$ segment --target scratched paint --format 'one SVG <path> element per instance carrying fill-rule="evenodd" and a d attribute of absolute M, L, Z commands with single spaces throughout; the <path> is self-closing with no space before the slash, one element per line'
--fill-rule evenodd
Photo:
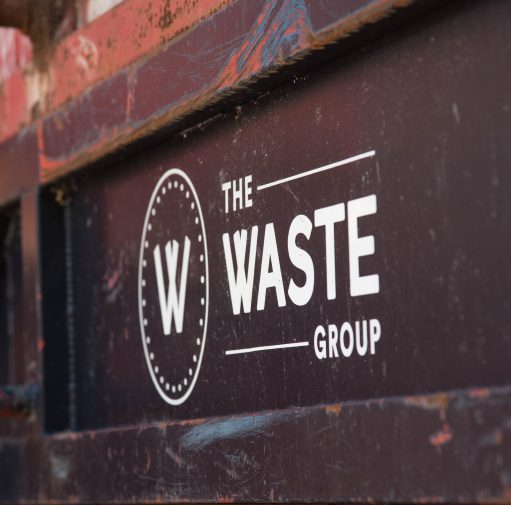
<path fill-rule="evenodd" d="M 235 439 L 250 436 L 257 436 L 257 434 L 264 434 L 273 424 L 287 421 L 291 418 L 300 415 L 300 413 L 293 413 L 284 412 L 276 414 L 271 414 L 255 415 L 248 417 L 234 418 L 208 422 L 201 424 L 190 429 L 181 439 L 179 443 L 180 447 L 187 450 L 202 450 L 210 444 L 227 439 Z"/>
<path fill-rule="evenodd" d="M 396 398 L 343 404 L 340 416 L 329 414 L 337 405 L 293 409 L 292 414 L 278 412 L 202 421 L 192 424 L 172 422 L 155 425 L 126 426 L 119 430 L 103 430 L 96 432 L 66 433 L 3 447 L 0 451 L 0 471 L 9 486 L 2 488 L 2 498 L 6 500 L 76 502 L 134 502 L 155 503 L 177 501 L 316 501 L 408 502 L 506 500 L 509 495 L 509 475 L 511 447 L 511 405 L 509 388 L 490 388 L 490 403 L 469 391 L 453 391 L 446 394 L 448 430 L 453 434 L 449 441 L 445 435 L 432 445 L 429 437 L 438 427 L 438 414 L 434 411 L 414 407 L 436 403 L 427 396 L 413 397 L 413 403 Z M 30 486 L 22 486 L 19 480 L 19 460 L 23 453 L 33 458 L 25 471 Z M 483 442 L 500 429 L 499 444 Z M 90 465 L 91 458 L 94 462 L 93 472 Z"/>
<path fill-rule="evenodd" d="M 154 1 L 149 3 L 142 0 L 125 0 L 122 4 L 99 15 L 96 3 L 92 1 L 86 4 L 90 11 L 83 14 L 87 23 L 57 43 L 56 47 L 49 53 L 50 60 L 45 62 L 44 71 L 32 66 L 30 44 L 25 36 L 17 37 L 23 40 L 23 51 L 12 52 L 11 35 L 4 36 L 4 48 L 8 44 L 10 58 L 21 56 L 16 65 L 17 72 L 12 73 L 12 65 L 0 58 L 0 67 L 4 68 L 3 75 L 0 79 L 3 91 L 0 95 L 0 138 L 5 139 L 42 115 L 58 108 L 71 98 L 75 98 L 101 81 L 110 77 L 122 68 L 147 55 L 167 42 L 180 35 L 229 4 L 231 0 L 219 0 L 204 2 L 194 2 L 190 0 L 173 0 L 169 7 L 167 0 Z M 18 111 L 15 115 L 12 110 L 14 102 Z M 172 12 L 163 23 L 167 11 Z M 101 2 L 101 11 L 108 4 Z M 63 24 L 68 23 L 72 20 L 64 20 Z"/>
<path fill-rule="evenodd" d="M 147 5 L 140 0 L 128 0 L 64 39 L 56 47 L 45 75 L 34 75 L 33 70 L 27 73 L 26 82 L 21 86 L 4 86 L 7 92 L 0 96 L 0 111 L 7 110 L 16 90 L 21 93 L 16 102 L 19 109 L 17 114 L 6 114 L 1 138 L 7 137 L 34 119 L 39 131 L 41 178 L 48 180 L 102 156 L 117 147 L 146 134 L 157 125 L 172 124 L 190 113 L 215 103 L 225 94 L 231 94 L 254 79 L 302 57 L 312 51 L 359 32 L 364 25 L 373 25 L 395 11 L 414 2 L 363 0 L 336 3 L 326 16 L 318 15 L 315 2 L 286 1 L 271 8 L 264 2 L 241 1 L 232 5 L 224 0 L 213 3 L 180 1 L 173 5 L 172 23 L 159 23 L 165 13 L 165 0 Z M 138 101 L 133 102 L 137 74 L 150 67 L 151 61 L 175 43 L 179 43 L 186 32 L 191 42 L 196 38 L 201 42 L 200 51 L 206 55 L 212 46 L 224 48 L 218 57 L 196 65 L 196 76 L 204 75 L 204 86 L 191 93 L 182 91 L 178 100 L 157 104 L 150 114 L 135 119 L 131 114 Z M 118 109 L 129 114 L 113 128 L 102 130 L 101 138 L 77 138 L 73 150 L 59 153 L 46 152 L 43 130 L 51 129 L 53 122 L 67 124 L 72 116 L 65 103 L 71 99 L 83 100 L 82 96 L 109 79 L 122 69 L 130 70 L 130 87 Z M 211 23 L 200 23 L 214 13 L 214 24 L 222 28 L 205 37 Z M 238 30 L 231 38 L 225 35 L 232 29 Z M 169 61 L 169 68 L 176 69 L 176 62 Z M 62 116 L 49 117 L 47 126 L 44 118 L 54 114 Z M 212 63 L 217 70 L 210 76 Z M 230 23 L 230 17 L 237 19 L 237 24 Z M 87 118 L 75 118 L 80 124 Z M 194 26 L 201 29 L 203 33 L 196 33 Z M 255 9 L 257 13 L 254 18 L 250 12 Z"/>
<path fill-rule="evenodd" d="M 507 384 L 510 321 L 506 293 L 510 273 L 504 265 L 510 249 L 506 221 L 494 218 L 495 203 L 499 215 L 508 216 L 510 207 L 505 195 L 511 185 L 506 163 L 509 147 L 504 141 L 494 144 L 494 158 L 487 152 L 494 135 L 511 130 L 509 118 L 500 106 L 507 100 L 507 87 L 497 76 L 507 71 L 497 63 L 506 61 L 507 45 L 499 42 L 492 47 L 493 65 L 478 49 L 477 37 L 456 51 L 459 59 L 445 72 L 445 63 L 431 47 L 448 47 L 461 18 L 454 15 L 410 37 L 397 34 L 384 45 L 377 41 L 346 60 L 335 60 L 255 101 L 249 102 L 209 122 L 122 160 L 122 170 L 113 165 L 73 178 L 75 192 L 71 204 L 74 279 L 77 356 L 78 428 L 88 429 L 159 420 L 199 418 L 362 399 L 435 392 L 465 387 Z M 199 375 L 189 400 L 174 409 L 159 399 L 154 377 L 165 388 L 179 387 L 184 375 L 176 376 L 178 367 L 169 365 L 163 356 L 172 355 L 172 340 L 155 337 L 161 326 L 155 278 L 149 295 L 144 296 L 149 316 L 137 317 L 139 250 L 149 198 L 166 168 L 179 167 L 192 179 L 203 209 L 208 251 L 210 297 L 207 338 Z M 363 273 L 378 276 L 380 289 L 359 297 L 351 293 L 349 224 L 340 221 L 336 241 L 336 295 L 328 299 L 329 275 L 325 269 L 325 234 L 316 226 L 303 245 L 314 266 L 314 287 L 307 302 L 299 306 L 290 298 L 291 284 L 300 278 L 289 257 L 290 225 L 299 214 L 311 220 L 318 210 L 336 204 L 346 205 L 362 196 L 375 198 L 377 211 L 364 218 L 367 234 L 374 237 L 374 251 L 360 262 Z M 280 302 L 273 289 L 261 291 L 263 261 L 256 255 L 250 308 L 235 309 L 223 233 L 231 240 L 240 229 L 251 237 L 255 226 L 259 226 L 258 253 L 264 255 L 268 222 L 274 226 L 283 288 Z M 381 335 L 373 350 L 345 355 L 333 335 L 327 350 L 325 329 L 365 321 L 379 320 Z M 251 176 L 253 196 L 250 208 L 226 210 L 223 185 Z M 431 412 L 439 420 L 428 434 L 435 441 L 446 441 L 448 432 L 442 432 L 446 409 L 445 396 L 439 394 L 409 407 Z M 274 183 L 361 153 L 369 154 L 358 161 L 283 183 Z M 483 13 L 475 9 L 464 13 L 465 30 L 472 32 L 482 26 Z M 473 130 L 482 110 L 501 111 L 490 117 L 484 132 Z M 429 76 L 443 73 L 443 87 L 431 96 Z M 153 272 L 152 249 L 165 243 L 147 241 L 146 271 Z M 192 306 L 183 316 L 200 325 L 203 307 Z M 193 225 L 193 215 L 183 214 L 179 226 Z M 202 346 L 203 329 L 187 341 Z M 180 361 L 193 360 L 194 351 L 186 347 Z M 302 346 L 268 351 L 267 347 L 292 344 Z M 452 102 L 457 102 L 461 123 L 452 114 Z M 395 69 L 407 64 L 408 72 L 396 77 Z M 120 383 L 131 393 L 127 397 L 119 394 Z M 204 294 L 190 291 L 197 304 Z M 408 52 L 423 55 L 410 63 Z M 150 72 L 139 88 L 150 86 Z M 316 338 L 318 327 L 323 327 L 325 338 Z M 468 161 L 465 149 L 469 143 L 472 155 Z M 426 109 L 417 121 L 416 108 Z M 260 307 L 259 293 L 267 293 Z M 105 395 L 90 394 L 99 388 Z M 488 71 L 495 77 L 487 82 Z"/>
<path fill-rule="evenodd" d="M 216 103 L 222 96 L 231 94 L 256 79 L 274 71 L 281 66 L 302 58 L 314 48 L 319 48 L 358 32 L 364 24 L 373 24 L 385 18 L 396 9 L 410 4 L 410 2 L 378 1 L 357 1 L 349 4 L 348 10 L 344 4 L 338 4 L 343 17 L 335 23 L 316 27 L 316 31 L 312 32 L 308 12 L 311 7 L 303 1 L 286 0 L 277 4 L 265 2 L 237 2 L 216 14 L 213 23 L 201 23 L 186 38 L 164 45 L 158 54 L 129 68 L 128 87 L 125 112 L 127 117 L 109 130 L 102 130 L 102 135 L 92 140 L 75 128 L 72 148 L 57 152 L 47 143 L 55 124 L 69 122 L 72 116 L 66 111 L 50 114 L 47 120 L 39 124 L 41 178 L 46 181 L 82 164 L 102 156 L 119 145 L 147 134 L 146 124 L 150 124 L 150 130 L 179 121 L 194 111 L 203 111 L 207 105 Z M 173 81 L 173 86 L 159 88 L 150 101 L 145 91 L 155 77 Z M 210 59 L 210 47 L 223 47 L 219 58 Z M 235 24 L 230 22 L 231 17 L 239 21 Z M 195 54 L 191 60 L 187 54 Z M 174 68 L 181 68 L 177 74 Z"/>
<path fill-rule="evenodd" d="M 0 501 L 77 503 L 203 501 L 229 502 L 240 501 L 383 501 L 509 501 L 511 494 L 511 409 L 508 368 L 498 366 L 509 353 L 485 361 L 484 341 L 494 335 L 501 346 L 510 335 L 499 330 L 470 334 L 470 324 L 459 335 L 467 340 L 448 371 L 454 384 L 463 374 L 463 362 L 472 351 L 477 358 L 465 383 L 477 384 L 477 388 L 422 394 L 321 404 L 259 412 L 244 408 L 239 415 L 178 420 L 158 413 L 157 422 L 149 422 L 147 416 L 132 424 L 126 419 L 107 418 L 100 429 L 42 435 L 40 409 L 19 418 L 18 424 L 0 424 Z M 350 105 L 346 98 L 338 122 L 349 126 L 344 142 L 355 142 L 351 134 L 369 123 L 361 110 L 361 104 L 381 113 L 391 106 L 394 113 L 372 122 L 384 132 L 395 127 L 402 133 L 392 144 L 394 155 L 376 169 L 380 179 L 391 161 L 414 172 L 420 195 L 432 188 L 419 183 L 422 172 L 436 181 L 432 191 L 441 211 L 451 216 L 449 172 L 445 169 L 450 151 L 445 139 L 471 129 L 476 140 L 460 142 L 467 154 L 461 167 L 477 161 L 477 168 L 460 174 L 455 186 L 460 192 L 469 179 L 483 175 L 476 185 L 483 194 L 489 182 L 495 191 L 480 214 L 491 218 L 488 226 L 474 226 L 477 234 L 509 221 L 506 194 L 506 177 L 495 168 L 500 160 L 508 160 L 508 91 L 493 93 L 497 102 L 470 119 L 485 89 L 498 89 L 507 70 L 493 74 L 475 71 L 482 60 L 491 63 L 491 55 L 504 54 L 498 61 L 508 61 L 504 12 L 509 3 L 484 1 L 428 20 L 429 29 L 451 19 L 444 39 L 435 31 L 425 44 L 427 57 L 410 66 L 414 37 L 427 27 L 418 22 L 401 32 L 407 56 L 399 66 L 390 56 L 375 73 L 380 97 L 387 84 L 397 90 L 392 100 L 370 99 L 371 80 L 360 71 L 358 63 L 382 54 L 381 40 L 339 60 L 346 73 L 336 84 L 337 96 L 325 107 L 312 102 L 307 129 L 324 124 L 338 99 L 358 95 L 367 98 Z M 208 77 L 194 96 L 148 104 L 152 111 L 129 123 L 140 104 L 133 100 L 133 77 L 136 65 L 114 76 L 116 89 L 127 83 L 125 95 L 90 93 L 90 79 L 110 80 L 110 75 L 101 73 L 101 53 L 90 49 L 77 53 L 83 69 L 83 86 L 64 103 L 45 142 L 40 120 L 38 138 L 33 127 L 0 145 L 1 166 L 17 166 L 19 171 L 0 171 L 0 201 L 11 202 L 22 196 L 23 246 L 23 323 L 16 341 L 19 382 L 42 376 L 40 355 L 55 347 L 55 333 L 39 334 L 41 301 L 47 318 L 48 300 L 58 300 L 58 280 L 41 292 L 38 266 L 59 262 L 58 234 L 52 229 L 50 254 L 38 258 L 37 189 L 41 158 L 48 180 L 83 166 L 118 147 L 220 98 L 214 91 L 207 96 Z M 354 16 L 338 14 L 348 3 L 326 0 L 307 4 L 308 21 L 268 9 L 259 20 L 280 33 L 276 41 L 264 31 L 252 30 L 247 52 L 236 61 L 246 80 L 235 80 L 223 90 L 227 93 L 237 90 L 242 103 L 253 97 L 237 87 L 262 76 L 258 66 L 283 73 L 267 87 L 289 80 L 282 67 L 296 56 L 357 31 L 366 22 L 379 20 L 389 3 L 371 1 L 371 8 Z M 461 310 L 468 291 L 455 291 L 457 277 L 471 262 L 472 249 L 445 256 L 448 265 L 446 309 L 454 319 L 476 317 L 489 322 L 508 299 L 504 293 L 484 315 L 480 310 L 484 303 L 472 303 L 470 312 Z M 98 271 L 96 289 L 114 309 L 130 310 L 122 292 L 129 283 L 133 243 L 124 256 L 114 251 Z M 53 188 L 62 205 L 78 199 L 95 178 L 128 180 L 136 152 L 130 149 L 81 179 L 77 187 L 67 179 Z M 230 118 L 237 128 L 225 156 L 214 168 L 221 176 L 250 122 L 271 99 L 245 104 Z M 176 136 L 164 136 L 167 148 L 175 151 L 228 126 L 225 115 Z M 116 333 L 107 324 L 99 329 L 110 355 L 122 360 L 133 336 L 128 316 Z M 120 373 L 111 374 L 117 389 L 105 396 L 108 403 L 130 399 L 123 386 L 137 367 L 129 354 Z M 417 129 L 429 130 L 423 119 L 434 109 L 446 124 L 431 145 L 410 134 Z M 104 226 L 106 242 L 116 233 L 115 214 L 93 215 L 83 212 L 84 227 Z M 420 86 L 399 86 L 415 75 L 428 89 L 442 81 L 431 107 L 425 106 L 429 92 L 415 105 L 411 97 Z M 92 104 L 107 104 L 105 111 L 123 119 L 113 125 L 100 112 L 91 119 L 75 112 Z M 256 150 L 238 161 L 242 167 L 259 155 L 264 169 L 271 142 L 256 142 Z M 292 93 L 313 93 L 313 83 L 300 74 L 288 83 Z M 459 62 L 465 75 L 447 101 L 441 98 Z M 435 377 L 417 368 L 411 381 L 400 379 L 405 387 L 431 384 Z M 473 156 L 473 150 L 489 132 L 488 157 L 482 161 Z M 11 132 L 32 117 L 20 106 Z M 395 370 L 386 362 L 381 367 L 381 384 L 388 383 Z M 421 111 L 420 119 L 403 120 L 399 107 Z M 424 166 L 417 163 L 433 144 L 438 156 Z M 107 201 L 113 185 L 98 185 L 95 197 Z M 206 156 L 191 158 L 200 174 L 207 173 Z M 60 213 L 42 216 L 46 232 L 58 221 Z M 467 276 L 481 289 L 480 276 L 488 273 L 475 267 Z M 491 381 L 474 380 L 486 365 L 495 375 Z M 439 252 L 443 234 L 435 230 L 427 235 Z M 149 57 L 141 47 L 141 66 L 166 48 L 166 42 Z M 503 267 L 492 285 L 501 286 L 506 260 L 491 263 Z M 328 73 L 311 65 L 306 70 L 326 81 Z M 399 34 L 385 38 L 391 53 L 396 50 Z M 70 134 L 71 124 L 86 126 L 84 136 Z M 94 399 L 104 389 L 91 387 L 83 399 Z M 141 155 L 146 164 L 158 149 L 153 145 Z M 272 158 L 278 166 L 285 166 L 289 154 L 284 148 L 282 158 Z M 475 81 L 476 99 L 462 98 Z M 154 74 L 149 73 L 145 89 L 154 91 Z M 357 76 L 348 93 L 341 93 L 351 75 Z M 463 226 L 468 206 L 463 206 L 458 221 Z M 133 191 L 122 202 L 133 209 Z M 235 52 L 244 41 L 233 40 L 229 48 Z M 410 262 L 419 266 L 424 259 L 418 253 Z M 423 341 L 429 345 L 437 333 L 433 330 Z M 459 231 L 444 224 L 452 239 Z M 300 200 L 287 190 L 291 206 Z M 301 13 L 301 2 L 286 2 Z M 67 382 L 54 375 L 53 387 Z M 457 49 L 443 53 L 453 39 Z M 430 72 L 432 61 L 439 63 L 438 72 Z M 61 152 L 55 146 L 59 137 L 65 147 Z M 277 103 L 286 97 L 273 90 Z M 214 55 L 222 52 L 214 38 Z M 387 313 L 394 314 L 401 304 L 393 305 Z M 14 85 L 24 94 L 22 83 L 9 81 Z M 293 152 L 307 143 L 294 142 Z M 75 300 L 87 304 L 80 291 Z M 283 130 L 277 114 L 271 119 Z M 428 349 L 436 353 L 445 343 Z M 0 405 L 13 404 L 3 396 Z M 90 347 L 87 360 L 98 350 Z M 42 198 L 54 198 L 43 189 Z M 251 138 L 270 130 L 264 127 Z M 286 28 L 272 22 L 279 18 Z M 88 380 L 97 381 L 92 370 Z M 463 57 L 463 46 L 471 57 Z M 288 122 L 299 129 L 299 121 Z M 303 41 L 302 30 L 310 31 Z M 394 244 L 407 242 L 396 237 Z"/>

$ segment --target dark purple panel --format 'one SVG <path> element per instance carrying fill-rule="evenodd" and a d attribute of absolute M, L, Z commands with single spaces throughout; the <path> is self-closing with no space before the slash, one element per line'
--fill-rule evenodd
<path fill-rule="evenodd" d="M 4 439 L 1 446 L 0 453 L 0 485 L 2 500 L 13 503 L 24 495 L 28 495 L 28 491 L 26 485 L 24 470 L 22 443 L 13 440 L 9 441 Z M 10 473 L 15 469 L 15 474 Z"/>
<path fill-rule="evenodd" d="M 111 138 L 115 129 L 125 122 L 127 115 L 128 94 L 127 81 L 127 74 L 123 72 L 111 78 L 102 82 L 76 99 L 67 107 L 54 113 L 42 120 L 42 132 L 45 156 L 54 159 L 67 158 L 77 151 L 86 151 L 91 144 L 99 144 Z"/>
<path fill-rule="evenodd" d="M 200 24 L 184 37 L 172 44 L 155 57 L 142 64 L 135 72 L 133 79 L 133 101 L 129 119 L 135 122 L 144 120 L 158 111 L 162 112 L 183 102 L 191 95 L 195 94 L 206 85 L 209 91 L 215 88 L 213 81 L 225 66 L 229 54 L 234 54 L 239 49 L 240 41 L 244 39 L 263 10 L 263 3 L 255 0 L 247 2 L 236 2 L 207 21 Z M 205 47 L 205 41 L 210 41 L 211 47 Z M 222 44 L 215 46 L 217 40 Z M 198 104 L 202 101 L 198 98 Z"/>
<path fill-rule="evenodd" d="M 63 435 L 31 441 L 22 449 L 28 463 L 25 473 L 20 473 L 16 458 L 0 475 L 8 477 L 12 496 L 27 501 L 73 503 L 206 502 L 386 502 L 490 502 L 508 499 L 510 490 L 511 412 L 509 389 L 504 389 L 381 401 L 313 407 L 188 423 L 175 422 L 127 428 L 122 430 Z M 14 491 L 25 480 L 24 493 Z"/>
<path fill-rule="evenodd" d="M 507 82 L 510 41 L 506 18 L 509 2 L 480 3 L 438 17 L 436 23 L 410 29 L 314 71 L 260 101 L 243 106 L 234 113 L 129 159 L 110 170 L 89 174 L 76 181 L 77 192 L 70 207 L 73 225 L 74 333 L 76 350 L 77 426 L 82 429 L 182 418 L 197 418 L 321 403 L 433 392 L 446 389 L 509 384 L 511 325 L 509 296 L 511 242 L 509 238 L 511 174 L 508 170 L 511 92 Z M 168 240 L 179 240 L 182 259 L 185 234 L 193 238 L 190 265 L 199 265 L 195 216 L 185 199 L 176 199 L 151 222 L 158 237 L 147 244 L 148 289 L 153 291 L 146 310 L 139 321 L 139 257 L 144 221 L 153 191 L 164 171 L 177 167 L 185 172 L 195 187 L 203 211 L 209 263 L 209 298 L 206 342 L 200 372 L 189 397 L 180 406 L 166 401 L 154 382 L 164 391 L 185 394 L 195 376 L 194 346 L 203 347 L 202 336 L 185 321 L 200 325 L 203 295 L 194 286 L 189 289 L 183 334 L 188 343 L 179 345 L 177 333 L 164 333 L 153 251 L 158 244 L 162 254 Z M 325 228 L 314 225 L 309 240 L 298 241 L 314 261 L 315 281 L 312 297 L 302 308 L 287 294 L 291 279 L 301 287 L 306 278 L 288 257 L 287 238 L 291 221 L 301 213 L 314 222 L 315 210 L 343 202 L 347 219 L 335 225 L 336 297 L 327 298 Z M 234 232 L 257 225 L 259 232 L 251 313 L 233 314 L 222 234 L 229 233 L 232 248 Z M 351 295 L 353 273 L 349 269 L 348 201 L 373 197 L 378 211 L 360 219 L 359 235 L 374 235 L 375 253 L 360 259 L 360 275 L 379 275 L 380 292 L 363 296 Z M 318 359 L 314 351 L 315 327 L 351 323 L 378 319 L 382 332 L 373 354 L 363 348 L 346 359 L 333 339 L 332 358 Z M 268 288 L 265 309 L 256 310 L 265 224 L 274 222 L 286 307 L 278 307 L 276 288 Z M 225 214 L 221 184 L 248 175 L 253 177 L 253 207 Z M 256 186 L 310 170 L 375 149 L 376 156 L 257 191 Z M 227 351 L 304 342 L 302 347 L 233 354 Z M 144 348 L 139 324 L 146 322 L 154 338 Z M 164 253 L 162 283 L 166 295 L 169 275 Z M 187 278 L 199 285 L 201 273 L 194 269 Z"/>

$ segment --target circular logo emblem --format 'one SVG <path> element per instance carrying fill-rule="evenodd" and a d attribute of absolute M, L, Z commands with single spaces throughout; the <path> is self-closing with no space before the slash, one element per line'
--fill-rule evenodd
<path fill-rule="evenodd" d="M 208 263 L 206 238 L 203 217 L 198 197 L 192 182 L 182 170 L 174 168 L 167 171 L 159 180 L 151 196 L 144 223 L 139 260 L 138 289 L 138 299 L 141 334 L 145 356 L 152 380 L 160 396 L 170 405 L 181 405 L 190 396 L 198 377 L 205 345 L 208 315 Z"/>

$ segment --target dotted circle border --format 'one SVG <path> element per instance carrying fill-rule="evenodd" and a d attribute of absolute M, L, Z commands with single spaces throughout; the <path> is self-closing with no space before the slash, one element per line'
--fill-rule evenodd
<path fill-rule="evenodd" d="M 147 365 L 153 382 L 159 394 L 166 403 L 177 406 L 182 404 L 188 399 L 192 392 L 198 377 L 203 357 L 207 332 L 209 301 L 209 276 L 207 244 L 203 214 L 199 199 L 194 186 L 190 179 L 185 172 L 178 168 L 173 168 L 168 170 L 161 176 L 156 185 L 150 198 L 146 213 L 142 234 L 140 250 L 138 276 L 138 302 L 140 327 L 143 347 Z M 145 246 L 147 229 L 155 201 L 161 187 L 168 178 L 174 175 L 178 175 L 184 179 L 191 191 L 195 201 L 200 220 L 204 252 L 205 280 L 205 308 L 200 352 L 194 374 L 190 385 L 182 396 L 178 398 L 172 398 L 167 395 L 161 386 L 158 379 L 155 374 L 151 362 L 152 360 L 149 351 L 147 347 L 143 312 L 142 279 Z"/>

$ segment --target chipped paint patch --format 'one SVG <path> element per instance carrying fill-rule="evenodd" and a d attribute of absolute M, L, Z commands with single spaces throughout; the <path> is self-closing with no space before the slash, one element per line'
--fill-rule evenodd
<path fill-rule="evenodd" d="M 236 502 L 236 498 L 234 497 L 221 496 L 217 498 L 218 503 L 225 503 L 227 504 Z"/>
<path fill-rule="evenodd" d="M 429 440 L 432 445 L 436 447 L 441 446 L 451 441 L 453 437 L 453 433 L 451 428 L 448 423 L 444 423 L 441 429 L 429 437 Z"/>
<path fill-rule="evenodd" d="M 479 398 L 479 399 L 483 398 L 487 398 L 490 396 L 490 392 L 488 388 L 476 388 L 478 389 L 473 389 L 469 390 L 468 395 L 471 398 Z"/>
<path fill-rule="evenodd" d="M 438 410 L 440 413 L 440 417 L 444 420 L 446 416 L 446 411 L 448 407 L 449 402 L 449 398 L 448 394 L 444 393 L 434 394 L 436 395 L 424 396 L 409 396 L 404 399 L 404 403 L 419 408 L 427 410 Z"/>
<path fill-rule="evenodd" d="M 340 404 L 336 404 L 334 405 L 329 405 L 325 407 L 325 411 L 327 414 L 331 414 L 337 416 L 339 416 L 341 412 L 342 408 Z"/>

